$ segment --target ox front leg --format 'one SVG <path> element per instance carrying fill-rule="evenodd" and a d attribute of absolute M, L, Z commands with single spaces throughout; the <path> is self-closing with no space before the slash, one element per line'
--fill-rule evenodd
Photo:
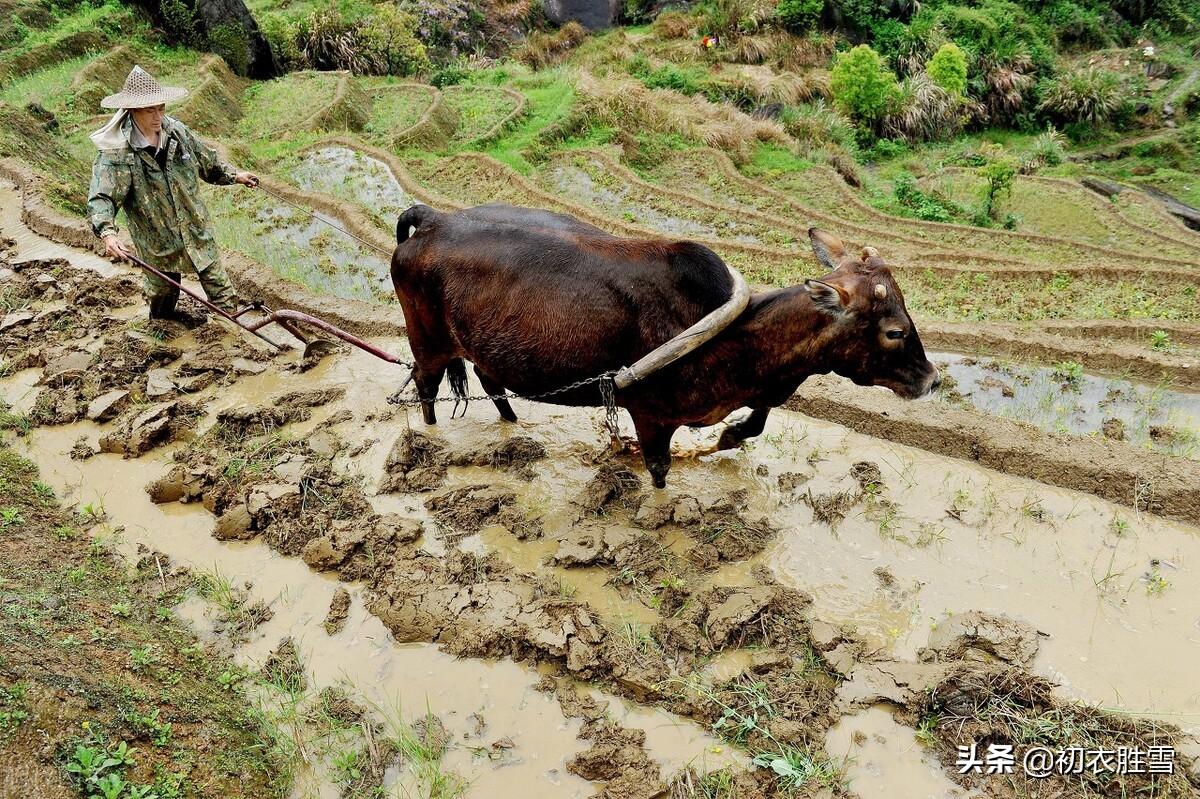
<path fill-rule="evenodd" d="M 474 366 L 474 370 L 486 394 L 490 396 L 496 397 L 504 392 L 504 387 L 500 384 L 493 381 L 488 378 L 479 370 L 478 366 Z M 498 398 L 493 400 L 494 404 L 503 420 L 509 422 L 517 422 L 517 417 L 510 404 L 507 399 Z"/>
<path fill-rule="evenodd" d="M 444 365 L 440 369 L 432 370 L 427 370 L 418 366 L 415 370 L 414 379 L 417 389 L 418 397 L 421 401 L 421 408 L 424 422 L 428 425 L 435 425 L 437 421 L 435 411 L 435 402 L 439 388 L 445 374 L 446 369 Z"/>
<path fill-rule="evenodd" d="M 677 426 L 642 418 L 634 417 L 634 423 L 645 464 L 651 476 L 654 487 L 661 489 L 666 487 L 666 477 L 671 465 L 670 443 Z"/>

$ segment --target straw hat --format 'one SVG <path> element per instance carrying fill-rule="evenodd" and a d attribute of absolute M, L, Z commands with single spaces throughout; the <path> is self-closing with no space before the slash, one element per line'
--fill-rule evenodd
<path fill-rule="evenodd" d="M 187 89 L 179 87 L 164 87 L 152 76 L 136 64 L 127 77 L 121 91 L 103 98 L 100 103 L 101 107 L 111 109 L 136 109 L 159 105 L 181 98 L 187 94 Z"/>

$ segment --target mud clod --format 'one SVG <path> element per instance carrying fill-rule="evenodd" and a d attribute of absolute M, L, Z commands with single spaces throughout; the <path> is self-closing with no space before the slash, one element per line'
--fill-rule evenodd
<path fill-rule="evenodd" d="M 517 501 L 515 493 L 487 485 L 479 484 L 457 489 L 447 494 L 433 497 L 426 501 L 426 506 L 440 523 L 453 532 L 463 534 L 476 532 L 488 524 L 499 523 L 499 517 L 503 510 Z"/>
<path fill-rule="evenodd" d="M 101 451 L 122 454 L 128 457 L 137 457 L 155 447 L 178 438 L 183 434 L 191 431 L 203 412 L 203 405 L 181 401 L 170 401 L 153 404 L 146 408 L 131 408 L 114 422 L 114 428 L 102 436 L 99 442 Z"/>
<path fill-rule="evenodd" d="M 486 444 L 467 451 L 451 453 L 447 459 L 449 466 L 477 466 L 512 471 L 518 476 L 529 480 L 535 475 L 529 465 L 546 457 L 545 447 L 534 439 L 524 436 L 513 436 L 497 442 Z"/>
<path fill-rule="evenodd" d="M 632 470 L 610 463 L 604 463 L 593 477 L 585 486 L 576 502 L 582 513 L 594 515 L 604 513 L 611 507 L 635 508 L 640 497 L 639 493 L 641 485 L 640 478 Z"/>
<path fill-rule="evenodd" d="M 434 490 L 442 484 L 446 475 L 446 465 L 445 446 L 441 441 L 426 434 L 408 428 L 396 440 L 385 461 L 385 476 L 379 488 L 380 493 L 403 492 L 421 492 Z"/>
<path fill-rule="evenodd" d="M 307 679 L 302 661 L 295 643 L 291 637 L 286 637 L 267 659 L 260 672 L 264 679 L 289 692 L 304 691 L 307 687 Z"/>
<path fill-rule="evenodd" d="M 918 653 L 922 661 L 968 660 L 987 661 L 998 660 L 1016 666 L 1029 667 L 1037 653 L 1040 642 L 1037 631 L 1028 625 L 1003 615 L 986 613 L 980 610 L 955 615 L 937 624 L 931 633 L 928 645 Z"/>
<path fill-rule="evenodd" d="M 1108 418 L 1103 420 L 1102 425 L 1102 433 L 1105 437 L 1113 440 L 1122 441 L 1126 439 L 1126 427 L 1124 421 L 1118 418 Z"/>
<path fill-rule="evenodd" d="M 332 598 L 331 603 L 323 624 L 325 631 L 331 636 L 339 633 L 345 627 L 351 603 L 351 597 L 348 591 L 343 587 L 339 587 Z"/>

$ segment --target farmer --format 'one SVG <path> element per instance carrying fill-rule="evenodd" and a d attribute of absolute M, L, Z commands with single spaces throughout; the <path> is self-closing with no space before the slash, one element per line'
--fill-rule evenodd
<path fill-rule="evenodd" d="M 105 126 L 90 136 L 99 151 L 94 163 L 88 201 L 89 220 L 95 234 L 103 240 L 106 254 L 116 260 L 125 260 L 133 251 L 119 238 L 115 220 L 118 210 L 125 210 L 133 245 L 142 258 L 178 282 L 182 273 L 195 271 L 210 302 L 226 311 L 236 310 L 237 296 L 220 263 L 208 212 L 198 193 L 197 175 L 212 184 L 258 186 L 258 176 L 223 163 L 215 151 L 197 138 L 182 122 L 164 114 L 165 104 L 187 95 L 185 88 L 165 87 L 139 66 L 133 66 L 121 91 L 103 98 L 101 107 L 118 110 Z M 150 319 L 184 320 L 175 310 L 180 290 L 148 272 L 144 276 L 144 292 L 148 300 Z"/>

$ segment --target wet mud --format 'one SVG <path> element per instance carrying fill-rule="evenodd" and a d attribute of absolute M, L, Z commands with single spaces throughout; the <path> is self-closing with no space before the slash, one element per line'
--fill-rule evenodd
<path fill-rule="evenodd" d="M 892 727 L 871 716 L 878 734 L 905 752 L 904 730 L 923 730 L 930 757 L 899 756 L 896 767 L 940 791 L 954 776 L 952 753 L 964 730 L 995 739 L 1051 713 L 1104 744 L 1181 742 L 1200 731 L 1200 711 L 1189 674 L 1197 652 L 1195 528 L 1104 501 L 881 440 L 787 410 L 773 412 L 765 432 L 739 451 L 677 461 L 668 490 L 652 491 L 632 453 L 609 453 L 599 411 L 518 403 L 519 422 L 509 425 L 480 403 L 434 429 L 385 401 L 400 378 L 362 351 L 341 353 L 301 372 L 294 351 L 272 359 L 216 328 L 140 331 L 140 304 L 121 278 L 73 275 L 80 289 L 106 292 L 110 320 L 50 359 L 29 355 L 43 343 L 19 332 L 61 299 L 39 293 L 39 261 L 1 275 L 21 292 L 31 315 L 0 331 L 5 357 L 20 363 L 0 384 L 10 414 L 31 416 L 45 392 L 72 390 L 76 410 L 34 420 L 15 441 L 60 493 L 104 516 L 129 550 L 142 543 L 197 571 L 216 571 L 245 589 L 248 621 L 211 619 L 202 604 L 183 611 L 227 641 L 236 660 L 276 681 L 316 693 L 340 682 L 363 700 L 417 721 L 417 735 L 470 784 L 466 795 L 651 797 L 724 773 L 750 796 L 785 796 L 787 770 L 811 762 L 834 794 L 844 793 L 841 734 L 883 702 L 894 706 Z M 371 758 L 372 781 L 401 786 L 407 779 L 384 749 Z M 1191 790 L 1182 771 L 1171 782 L 1130 779 L 1124 788 L 1180 796 Z M 128 388 L 90 382 L 92 372 L 119 369 Z M 851 790 L 863 796 L 886 794 L 847 769 Z M 704 443 L 714 430 L 681 433 L 678 448 Z M 315 791 L 330 784 L 318 758 L 311 771 Z M 1072 703 L 1073 698 L 1120 708 L 1116 716 Z M 1053 787 L 1082 796 L 1062 779 Z"/>

